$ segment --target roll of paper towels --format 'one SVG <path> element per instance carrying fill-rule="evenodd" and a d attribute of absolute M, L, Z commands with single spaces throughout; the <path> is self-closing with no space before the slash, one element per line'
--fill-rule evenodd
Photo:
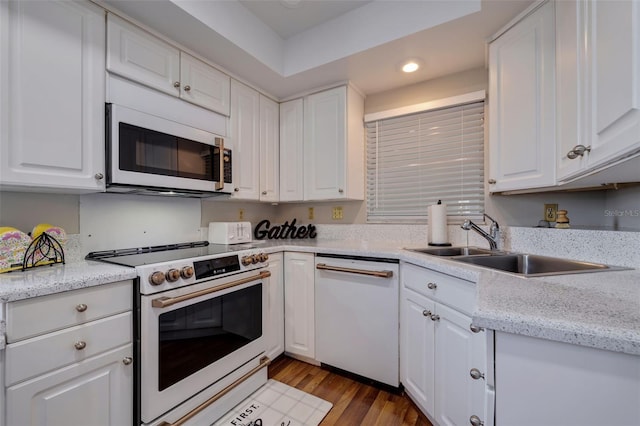
<path fill-rule="evenodd" d="M 429 244 L 436 245 L 444 245 L 448 244 L 447 227 L 447 221 L 446 204 L 441 204 L 439 200 L 439 204 L 428 206 L 428 228 L 429 234 L 428 236 Z"/>

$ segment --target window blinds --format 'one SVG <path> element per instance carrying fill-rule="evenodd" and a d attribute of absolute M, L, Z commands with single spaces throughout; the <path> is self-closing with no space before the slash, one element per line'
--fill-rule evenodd
<path fill-rule="evenodd" d="M 366 123 L 367 153 L 367 213 L 369 222 L 422 222 L 427 220 L 427 206 L 440 200 L 447 205 L 449 217 L 481 217 L 484 210 L 484 101 L 474 103 L 379 120 Z"/>

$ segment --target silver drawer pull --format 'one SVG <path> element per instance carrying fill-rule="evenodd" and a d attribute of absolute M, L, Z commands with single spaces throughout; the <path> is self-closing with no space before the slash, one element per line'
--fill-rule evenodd
<path fill-rule="evenodd" d="M 133 363 L 133 358 L 131 357 L 125 357 L 122 361 L 124 365 L 129 365 Z"/>
<path fill-rule="evenodd" d="M 470 371 L 470 375 L 474 380 L 483 379 L 485 378 L 484 374 L 480 372 L 477 368 L 472 368 Z"/>
<path fill-rule="evenodd" d="M 437 284 L 435 283 L 429 282 L 427 285 L 428 289 L 435 290 L 437 288 Z"/>
<path fill-rule="evenodd" d="M 438 321 L 440 320 L 440 316 L 436 314 L 432 314 L 431 317 L 430 317 L 432 321 Z"/>
<path fill-rule="evenodd" d="M 86 342 L 82 341 L 79 341 L 75 343 L 74 346 L 76 350 L 82 350 L 86 348 Z"/>
<path fill-rule="evenodd" d="M 485 330 L 484 329 L 484 328 L 470 324 L 470 330 L 474 333 L 478 333 Z"/>
<path fill-rule="evenodd" d="M 85 312 L 87 310 L 88 306 L 86 304 L 80 303 L 82 304 L 78 304 L 75 308 L 77 312 Z"/>
<path fill-rule="evenodd" d="M 432 315 L 431 311 L 427 310 L 423 310 L 422 315 L 426 317 L 430 317 Z"/>
<path fill-rule="evenodd" d="M 476 415 L 472 415 L 469 420 L 470 420 L 470 424 L 473 426 L 484 426 L 484 422 L 482 422 L 480 418 Z"/>

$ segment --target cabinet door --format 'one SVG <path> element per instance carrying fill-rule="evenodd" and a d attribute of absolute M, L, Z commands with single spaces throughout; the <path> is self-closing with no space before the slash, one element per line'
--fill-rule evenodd
<path fill-rule="evenodd" d="M 588 71 L 591 81 L 588 89 L 591 93 L 590 105 L 592 114 L 586 121 L 589 128 L 591 151 L 588 156 L 589 169 L 627 155 L 640 148 L 640 73 L 637 66 L 640 61 L 640 45 L 638 38 L 640 27 L 640 7 L 637 1 L 607 1 L 595 0 L 590 2 L 580 2 L 582 7 L 586 8 L 587 29 Z"/>
<path fill-rule="evenodd" d="M 554 185 L 556 165 L 555 158 L 555 61 L 554 6 L 551 2 L 542 6 L 492 43 L 489 48 L 489 85 L 490 113 L 489 136 L 490 178 L 490 188 L 492 192 L 540 187 Z"/>
<path fill-rule="evenodd" d="M 279 104 L 260 94 L 259 104 L 260 110 L 259 116 L 260 120 L 259 156 L 260 162 L 260 201 L 279 202 L 279 170 L 280 166 L 279 159 Z"/>
<path fill-rule="evenodd" d="M 471 318 L 438 303 L 437 310 L 435 337 L 436 356 L 435 385 L 437 391 L 435 413 L 435 418 L 438 424 L 451 426 L 469 424 L 469 418 L 474 414 L 485 422 L 485 378 L 473 379 L 470 374 L 471 369 L 475 368 L 479 370 L 481 374 L 486 374 L 486 342 L 484 333 L 474 333 L 470 331 Z"/>
<path fill-rule="evenodd" d="M 112 426 L 131 424 L 133 417 L 133 366 L 128 358 L 132 356 L 131 344 L 80 362 L 73 365 L 8 388 L 6 392 L 7 404 L 6 418 L 9 425 L 61 425 Z"/>
<path fill-rule="evenodd" d="M 346 118 L 346 103 L 347 87 L 339 87 L 305 97 L 304 110 L 304 147 L 305 165 L 304 174 L 305 200 L 318 200 L 344 198 L 346 185 Z"/>
<path fill-rule="evenodd" d="M 304 154 L 303 145 L 304 141 L 303 126 L 303 99 L 296 99 L 291 101 L 285 102 L 280 104 L 280 162 L 281 166 L 280 173 L 280 201 L 302 201 L 304 198 Z"/>
<path fill-rule="evenodd" d="M 400 369 L 401 382 L 414 401 L 424 411 L 434 417 L 435 401 L 435 378 L 434 323 L 431 319 L 431 315 L 436 313 L 435 302 L 407 289 L 403 290 L 401 310 Z"/>
<path fill-rule="evenodd" d="M 185 100 L 208 109 L 215 111 L 227 116 L 229 115 L 230 91 L 230 77 L 205 63 L 181 51 L 180 56 L 180 78 L 181 88 L 180 97 Z"/>
<path fill-rule="evenodd" d="M 179 50 L 139 28 L 112 14 L 108 14 L 107 25 L 107 70 L 173 96 L 180 96 L 180 54 Z"/>
<path fill-rule="evenodd" d="M 259 190 L 260 168 L 259 155 L 259 93 L 245 85 L 232 79 L 231 84 L 230 119 L 229 137 L 231 146 L 233 150 L 233 179 L 234 189 L 233 198 L 240 199 L 259 200 Z"/>
<path fill-rule="evenodd" d="M 268 269 L 271 273 L 269 279 L 268 314 L 269 320 L 266 333 L 267 347 L 266 354 L 270 359 L 274 359 L 284 352 L 284 286 L 283 253 L 269 254 L 269 265 Z"/>
<path fill-rule="evenodd" d="M 285 352 L 313 359 L 315 355 L 315 332 L 314 283 L 314 253 L 286 252 L 284 257 L 285 305 Z"/>
<path fill-rule="evenodd" d="M 104 10 L 88 2 L 49 1 L 45 2 L 13 1 L 0 3 L 0 33 L 2 41 L 0 58 L 0 185 L 9 186 L 70 189 L 79 192 L 104 191 L 104 109 L 105 95 L 104 54 L 105 44 Z"/>
<path fill-rule="evenodd" d="M 584 70 L 585 53 L 584 44 L 584 33 L 585 29 L 583 15 L 585 2 L 569 1 L 556 1 L 556 64 L 557 68 L 556 85 L 557 129 L 556 135 L 557 154 L 557 179 L 560 181 L 581 171 L 586 167 L 588 155 L 571 159 L 567 155 L 577 144 L 585 144 L 588 138 L 588 134 L 583 121 L 588 110 L 585 94 L 586 74 Z"/>

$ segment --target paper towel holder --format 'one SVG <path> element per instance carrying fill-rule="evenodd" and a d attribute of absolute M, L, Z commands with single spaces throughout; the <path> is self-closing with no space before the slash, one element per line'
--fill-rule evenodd
<path fill-rule="evenodd" d="M 453 245 L 450 242 L 428 242 L 428 246 L 437 247 L 449 247 Z M 432 213 L 431 208 L 435 206 L 429 206 L 429 224 L 431 227 L 431 215 Z M 437 205 L 445 209 L 447 208 L 443 205 L 441 200 L 437 200 Z M 447 227 L 446 218 L 446 212 L 445 214 L 444 222 L 445 234 L 446 232 L 446 225 Z M 432 231 L 430 227 L 430 232 Z M 444 239 L 446 240 L 446 238 L 442 238 Z"/>

